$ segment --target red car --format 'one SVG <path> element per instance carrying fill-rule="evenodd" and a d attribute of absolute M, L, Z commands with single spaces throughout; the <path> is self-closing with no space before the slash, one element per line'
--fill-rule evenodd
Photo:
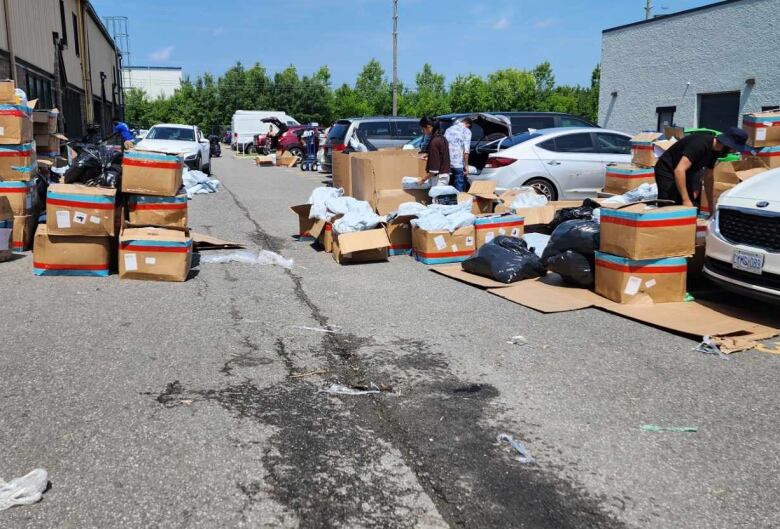
<path fill-rule="evenodd" d="M 318 139 L 322 130 L 319 126 L 303 125 L 297 125 L 291 126 L 283 123 L 275 118 L 267 118 L 262 120 L 263 122 L 272 123 L 280 132 L 269 142 L 266 134 L 259 134 L 254 136 L 255 147 L 256 151 L 268 154 L 280 149 L 286 151 L 295 156 L 301 157 L 305 157 L 305 145 L 301 139 L 302 133 L 307 130 L 312 130 L 316 132 L 316 136 Z"/>

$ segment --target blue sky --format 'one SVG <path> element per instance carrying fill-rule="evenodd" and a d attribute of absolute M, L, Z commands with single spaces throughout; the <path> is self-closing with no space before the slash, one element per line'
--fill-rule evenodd
<path fill-rule="evenodd" d="M 219 75 L 238 60 L 248 65 L 258 61 L 273 73 L 293 63 L 301 74 L 311 73 L 322 65 L 329 65 L 334 83 L 353 82 L 361 67 L 372 58 L 379 59 L 390 76 L 392 67 L 392 0 L 132 0 L 91 0 L 100 16 L 118 15 L 127 16 L 133 65 L 181 66 L 191 78 L 206 71 Z M 501 68 L 530 68 L 545 60 L 551 61 L 558 83 L 589 84 L 591 71 L 600 59 L 601 30 L 644 19 L 645 0 L 399 0 L 399 76 L 404 83 L 413 85 L 415 73 L 428 61 L 450 81 L 458 74 L 472 73 L 482 75 Z M 655 14 L 664 14 L 712 3 L 706 0 L 653 0 Z"/>

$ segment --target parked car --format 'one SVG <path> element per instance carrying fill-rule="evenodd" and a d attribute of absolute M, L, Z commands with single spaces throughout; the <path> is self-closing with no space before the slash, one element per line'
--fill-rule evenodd
<path fill-rule="evenodd" d="M 762 173 L 736 186 L 719 197 L 715 213 L 708 226 L 704 271 L 707 276 L 725 289 L 758 299 L 780 304 L 780 187 L 777 183 L 780 176 L 780 168 Z"/>
<path fill-rule="evenodd" d="M 472 120 L 471 131 L 472 135 L 471 146 L 468 163 L 481 171 L 487 160 L 488 153 L 481 150 L 482 146 L 495 140 L 512 136 L 513 126 L 510 119 L 503 114 L 491 113 L 475 113 L 473 114 L 453 114 L 437 117 L 441 125 L 442 132 L 446 132 L 447 129 L 460 119 L 468 117 Z"/>
<path fill-rule="evenodd" d="M 356 135 L 369 150 L 394 147 L 402 147 L 405 143 L 422 134 L 419 124 L 419 119 L 410 117 L 365 117 L 338 120 L 332 127 L 324 144 L 324 161 L 320 170 L 329 174 L 332 170 L 332 156 L 334 151 L 344 151 L 352 135 Z"/>
<path fill-rule="evenodd" d="M 151 128 L 144 139 L 137 144 L 136 149 L 181 155 L 188 167 L 210 174 L 211 164 L 209 139 L 205 138 L 197 126 L 176 124 L 157 124 Z"/>
<path fill-rule="evenodd" d="M 607 165 L 613 163 L 627 163 L 631 162 L 630 145 L 630 136 L 617 131 L 588 127 L 584 128 L 555 128 L 522 133 L 504 141 L 509 147 L 489 153 L 485 167 L 480 174 L 469 176 L 470 180 L 497 180 L 497 189 L 502 191 L 513 187 L 532 186 L 551 200 L 595 197 L 603 187 Z"/>
<path fill-rule="evenodd" d="M 274 117 L 289 125 L 297 125 L 299 124 L 295 119 L 280 111 L 257 111 L 239 110 L 234 113 L 231 122 L 232 137 L 231 144 L 231 148 L 242 152 L 251 153 L 255 151 L 254 136 L 258 134 L 265 134 L 269 129 L 270 124 L 261 122 L 265 118 Z"/>
<path fill-rule="evenodd" d="M 319 136 L 323 130 L 318 126 L 310 125 L 288 125 L 276 118 L 265 118 L 262 122 L 273 124 L 279 131 L 277 135 L 269 143 L 267 134 L 259 134 L 255 136 L 254 141 L 256 151 L 268 154 L 281 148 L 295 156 L 303 157 L 305 154 L 305 144 L 300 137 L 306 130 L 313 130 Z"/>

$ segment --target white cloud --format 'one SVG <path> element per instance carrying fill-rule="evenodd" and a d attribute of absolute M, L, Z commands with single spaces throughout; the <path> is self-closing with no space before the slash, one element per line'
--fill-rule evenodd
<path fill-rule="evenodd" d="M 543 29 L 551 27 L 558 24 L 560 20 L 553 18 L 548 18 L 546 19 L 539 20 L 534 23 L 534 28 Z"/>
<path fill-rule="evenodd" d="M 150 60 L 160 62 L 167 61 L 170 59 L 174 46 L 166 46 L 168 47 L 161 48 L 150 53 L 148 56 Z"/>
<path fill-rule="evenodd" d="M 511 24 L 511 22 L 509 18 L 505 16 L 503 16 L 495 22 L 492 26 L 494 30 L 504 30 L 509 28 Z"/>
<path fill-rule="evenodd" d="M 217 37 L 221 36 L 224 32 L 224 27 L 220 26 L 219 26 L 212 31 L 212 36 Z"/>

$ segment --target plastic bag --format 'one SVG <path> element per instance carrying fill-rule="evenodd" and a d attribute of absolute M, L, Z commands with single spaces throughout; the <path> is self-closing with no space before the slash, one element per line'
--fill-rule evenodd
<path fill-rule="evenodd" d="M 514 209 L 532 207 L 537 207 L 547 205 L 548 201 L 546 195 L 525 193 L 519 193 L 514 199 L 510 206 L 510 207 Z"/>
<path fill-rule="evenodd" d="M 474 254 L 462 263 L 462 268 L 467 272 L 490 278 L 503 283 L 511 283 L 525 279 L 539 277 L 546 274 L 546 270 L 538 256 L 528 249 L 525 241 L 516 237 L 496 236 L 493 240 L 479 248 Z"/>
<path fill-rule="evenodd" d="M 386 219 L 373 212 L 367 202 L 363 202 L 367 207 L 357 207 L 350 210 L 340 218 L 333 223 L 333 230 L 337 233 L 348 233 L 373 229 Z"/>
<path fill-rule="evenodd" d="M 0 477 L 0 512 L 16 505 L 29 505 L 35 503 L 41 499 L 43 493 L 46 489 L 48 482 L 48 474 L 46 470 L 38 468 L 32 471 L 25 476 L 13 479 L 9 482 L 5 482 Z"/>
<path fill-rule="evenodd" d="M 544 262 L 549 271 L 559 274 L 567 283 L 585 288 L 592 288 L 595 283 L 595 278 L 594 259 L 585 256 L 577 252 L 570 250 L 566 250 L 565 252 L 557 254 L 549 258 Z"/>
<path fill-rule="evenodd" d="M 122 152 L 104 144 L 82 144 L 73 146 L 77 153 L 77 157 L 64 175 L 64 183 L 81 183 L 86 185 L 110 188 L 121 188 L 121 170 L 123 156 Z"/>
<path fill-rule="evenodd" d="M 601 207 L 600 204 L 590 199 L 585 199 L 581 206 L 574 208 L 563 208 L 557 211 L 556 212 L 552 221 L 550 222 L 549 227 L 553 230 L 564 222 L 571 220 L 591 220 L 593 210 Z"/>
<path fill-rule="evenodd" d="M 600 240 L 600 228 L 599 224 L 593 221 L 583 220 L 571 220 L 563 223 L 556 228 L 551 235 L 542 257 L 544 261 L 555 255 L 571 250 L 592 258 L 598 249 Z"/>
<path fill-rule="evenodd" d="M 617 195 L 606 199 L 602 201 L 603 205 L 615 207 L 643 201 L 656 200 L 658 197 L 658 189 L 657 184 L 642 183 L 638 188 L 627 192 L 622 195 Z"/>
<path fill-rule="evenodd" d="M 326 203 L 328 199 L 342 196 L 344 192 L 343 188 L 324 187 L 320 187 L 313 190 L 307 202 L 307 203 L 311 205 L 309 217 L 311 219 L 329 220 L 334 215 L 329 215 L 327 210 Z"/>
<path fill-rule="evenodd" d="M 221 264 L 233 262 L 260 265 L 275 265 L 287 269 L 292 269 L 294 262 L 290 259 L 286 259 L 277 253 L 266 250 L 262 250 L 258 252 L 247 250 L 239 250 L 226 253 L 203 253 L 199 254 L 199 264 Z"/>
<path fill-rule="evenodd" d="M 418 178 L 409 176 L 403 176 L 402 179 L 402 188 L 405 189 L 419 190 L 424 189 L 429 189 L 431 186 L 431 182 L 432 181 L 428 180 L 422 183 L 418 183 Z"/>
<path fill-rule="evenodd" d="M 428 196 L 432 198 L 436 198 L 445 195 L 458 195 L 458 190 L 452 186 L 446 185 L 432 186 L 428 192 Z"/>

